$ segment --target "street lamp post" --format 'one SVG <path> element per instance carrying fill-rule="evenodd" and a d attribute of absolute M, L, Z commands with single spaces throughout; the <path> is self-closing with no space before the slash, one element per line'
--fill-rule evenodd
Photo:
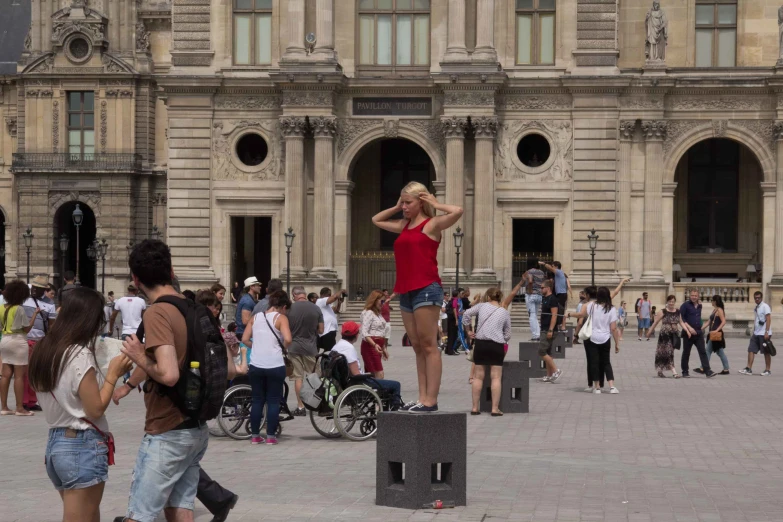
<path fill-rule="evenodd" d="M 72 219 L 76 229 L 76 266 L 75 285 L 81 285 L 80 278 L 80 228 L 83 222 L 84 215 L 80 208 L 78 202 L 72 214 Z"/>
<path fill-rule="evenodd" d="M 101 283 L 101 291 L 105 296 L 105 265 L 108 248 L 108 243 L 105 238 L 100 241 L 96 246 L 96 253 L 99 254 L 102 262 Z"/>
<path fill-rule="evenodd" d="M 23 235 L 24 243 L 26 248 L 27 260 L 27 283 L 30 284 L 30 257 L 34 236 L 29 225 L 25 233 Z"/>
<path fill-rule="evenodd" d="M 161 236 L 161 233 L 158 227 L 156 225 L 152 227 L 152 230 L 150 234 L 151 239 L 156 240 L 160 240 Z"/>
<path fill-rule="evenodd" d="M 453 234 L 455 248 L 456 250 L 456 263 L 455 282 L 455 286 L 459 292 L 459 266 L 460 250 L 462 245 L 462 241 L 464 237 L 464 233 L 462 232 L 460 227 L 458 226 Z"/>
<path fill-rule="evenodd" d="M 593 228 L 590 233 L 587 237 L 589 242 L 589 247 L 591 251 L 591 286 L 595 286 L 595 251 L 597 247 L 597 241 L 599 237 L 596 233 L 595 229 Z"/>
<path fill-rule="evenodd" d="M 287 286 L 287 291 L 290 297 L 290 257 L 294 239 L 297 235 L 293 231 L 292 227 L 289 227 L 288 231 L 284 234 L 285 238 L 286 249 L 287 257 L 286 280 Z"/>
<path fill-rule="evenodd" d="M 59 246 L 61 253 L 61 286 L 64 286 L 64 282 L 65 264 L 65 259 L 67 254 L 69 243 L 69 239 L 67 234 L 63 233 L 60 237 L 59 242 Z"/>

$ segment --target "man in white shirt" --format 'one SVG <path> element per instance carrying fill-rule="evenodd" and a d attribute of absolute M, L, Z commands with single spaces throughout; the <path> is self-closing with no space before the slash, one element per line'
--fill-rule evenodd
<path fill-rule="evenodd" d="M 318 340 L 318 348 L 323 349 L 324 352 L 328 352 L 335 346 L 338 322 L 333 305 L 336 301 L 338 304 L 338 309 L 347 294 L 346 290 L 342 290 L 333 296 L 330 288 L 325 287 L 320 290 L 320 298 L 316 301 L 316 305 L 321 309 L 323 316 L 323 331 Z"/>
<path fill-rule="evenodd" d="M 36 275 L 30 285 L 30 296 L 22 305 L 28 319 L 32 319 L 36 309 L 40 308 L 40 312 L 36 317 L 33 326 L 27 334 L 27 339 L 30 356 L 36 344 L 45 337 L 52 327 L 57 316 L 55 305 L 44 301 L 45 294 L 49 286 L 49 280 L 47 275 Z M 23 407 L 29 411 L 41 411 L 36 394 L 30 385 L 27 375 L 24 376 L 24 384 Z"/>
<path fill-rule="evenodd" d="M 771 356 L 769 352 L 766 348 L 766 342 L 770 340 L 771 332 L 771 309 L 768 304 L 763 302 L 763 296 L 762 292 L 758 291 L 754 293 L 754 300 L 756 304 L 754 311 L 754 330 L 748 348 L 748 366 L 738 372 L 747 375 L 752 375 L 752 367 L 756 353 L 762 352 L 764 355 L 766 367 L 761 376 L 771 376 Z"/>
<path fill-rule="evenodd" d="M 122 326 L 121 338 L 124 342 L 127 336 L 136 333 L 141 322 L 143 313 L 147 306 L 146 302 L 142 298 L 138 297 L 138 290 L 132 283 L 127 287 L 128 295 L 115 301 L 114 310 L 110 319 L 109 332 L 114 332 L 114 324 L 118 313 L 122 313 Z"/>
<path fill-rule="evenodd" d="M 352 321 L 348 321 L 342 325 L 341 333 L 342 337 L 331 349 L 331 353 L 337 353 L 345 357 L 351 375 L 359 375 L 363 373 L 363 369 L 357 353 L 353 344 L 357 340 L 360 330 L 360 325 Z M 401 397 L 401 386 L 398 381 L 381 379 L 369 377 L 367 384 L 372 387 L 375 383 L 380 388 L 388 392 L 392 395 L 392 401 L 390 407 L 392 411 L 396 411 L 403 403 Z"/>

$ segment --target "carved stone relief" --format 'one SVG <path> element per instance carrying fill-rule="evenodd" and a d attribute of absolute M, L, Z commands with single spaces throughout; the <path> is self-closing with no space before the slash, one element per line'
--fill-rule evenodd
<path fill-rule="evenodd" d="M 620 139 L 627 140 L 631 140 L 635 131 L 636 125 L 636 120 L 629 120 L 627 121 L 620 121 L 619 127 Z"/>
<path fill-rule="evenodd" d="M 774 124 L 774 135 L 776 140 L 783 140 L 783 121 L 776 121 Z"/>
<path fill-rule="evenodd" d="M 464 138 L 465 135 L 468 129 L 468 119 L 455 116 L 451 117 L 445 117 L 441 119 L 442 130 L 445 138 Z"/>
<path fill-rule="evenodd" d="M 282 178 L 284 173 L 284 166 L 283 149 L 281 141 L 281 128 L 276 120 L 226 120 L 213 123 L 213 168 L 214 178 L 220 180 L 238 180 L 242 181 L 259 180 L 278 180 Z M 268 157 L 258 166 L 252 167 L 241 165 L 234 153 L 235 142 L 245 129 L 257 129 L 267 142 Z"/>
<path fill-rule="evenodd" d="M 83 202 L 89 206 L 94 213 L 96 218 L 101 217 L 101 196 L 100 192 L 59 191 L 57 190 L 50 190 L 48 198 L 49 202 L 48 207 L 50 210 L 51 215 L 55 215 L 60 206 L 68 202 L 75 201 Z"/>
<path fill-rule="evenodd" d="M 678 143 L 682 136 L 688 133 L 694 128 L 708 124 L 709 122 L 702 120 L 670 120 L 668 122 L 666 136 L 663 147 L 664 152 L 664 156 L 667 156 L 674 147 Z"/>
<path fill-rule="evenodd" d="M 337 123 L 337 152 L 338 156 L 356 139 L 371 129 L 383 125 L 383 120 L 365 119 L 340 119 Z"/>
<path fill-rule="evenodd" d="M 319 116 L 311 118 L 309 121 L 314 137 L 323 137 L 334 138 L 337 131 L 336 124 L 336 118 L 330 117 Z"/>
<path fill-rule="evenodd" d="M 52 124 L 52 146 L 54 151 L 59 151 L 59 103 L 58 99 L 53 101 Z"/>
<path fill-rule="evenodd" d="M 106 152 L 107 140 L 107 101 L 102 99 L 101 103 L 100 124 L 100 143 L 102 152 Z"/>
<path fill-rule="evenodd" d="M 664 99 L 661 97 L 621 97 L 619 100 L 620 107 L 627 109 L 664 109 Z"/>
<path fill-rule="evenodd" d="M 444 105 L 449 106 L 495 106 L 495 100 L 494 91 L 474 91 L 452 90 L 446 90 L 444 98 Z"/>
<path fill-rule="evenodd" d="M 269 96 L 220 96 L 216 97 L 215 105 L 217 109 L 253 110 L 256 109 L 280 109 L 281 97 L 274 95 Z"/>
<path fill-rule="evenodd" d="M 283 105 L 290 106 L 333 106 L 333 91 L 319 91 L 297 90 L 295 91 L 283 91 Z"/>
<path fill-rule="evenodd" d="M 399 133 L 399 120 L 386 120 L 384 123 L 384 136 L 388 138 L 397 138 Z"/>
<path fill-rule="evenodd" d="M 771 151 L 772 158 L 775 156 L 775 150 L 773 146 L 776 139 L 775 128 L 775 123 L 770 120 L 731 120 L 729 123 L 730 126 L 736 126 L 743 127 L 749 131 L 757 135 L 760 139 Z"/>
<path fill-rule="evenodd" d="M 771 110 L 775 108 L 776 102 L 773 98 L 765 96 L 671 96 L 666 98 L 666 108 L 669 110 L 694 110 L 713 111 L 736 110 Z"/>
<path fill-rule="evenodd" d="M 471 125 L 473 129 L 475 138 L 478 139 L 484 138 L 489 139 L 495 139 L 497 132 L 498 121 L 496 117 L 479 117 L 471 119 Z"/>
<path fill-rule="evenodd" d="M 425 136 L 428 140 L 434 144 L 439 153 L 442 158 L 445 158 L 445 138 L 441 121 L 432 119 L 414 120 L 406 120 L 408 119 L 400 121 L 402 126 L 409 126 Z"/>
<path fill-rule="evenodd" d="M 149 52 L 150 46 L 150 32 L 146 28 L 143 21 L 138 20 L 135 27 L 136 49 L 137 52 L 145 53 Z"/>
<path fill-rule="evenodd" d="M 645 140 L 662 140 L 666 137 L 668 122 L 664 120 L 658 120 L 656 121 L 642 121 L 641 126 L 643 136 Z"/>
<path fill-rule="evenodd" d="M 17 137 L 17 118 L 10 117 L 6 117 L 5 120 L 6 126 L 10 135 L 13 137 Z"/>
<path fill-rule="evenodd" d="M 570 95 L 505 95 L 500 97 L 499 104 L 502 109 L 511 110 L 537 110 L 570 109 L 572 104 Z"/>
<path fill-rule="evenodd" d="M 717 138 L 723 137 L 725 135 L 726 129 L 728 123 L 727 120 L 712 120 L 713 136 Z"/>
<path fill-rule="evenodd" d="M 573 165 L 573 130 L 570 122 L 563 120 L 519 120 L 503 123 L 498 126 L 498 138 L 495 143 L 495 174 L 498 179 L 513 180 L 544 181 L 566 181 L 572 179 Z M 531 130 L 544 135 L 552 145 L 550 154 L 555 156 L 548 169 L 538 174 L 534 174 L 520 170 L 515 161 L 518 140 L 524 135 Z"/>

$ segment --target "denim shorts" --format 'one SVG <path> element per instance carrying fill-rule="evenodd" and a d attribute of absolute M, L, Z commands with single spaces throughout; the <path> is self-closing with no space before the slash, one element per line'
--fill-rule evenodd
<path fill-rule="evenodd" d="M 140 445 L 132 477 L 127 517 L 140 522 L 154 522 L 161 511 L 168 507 L 193 510 L 199 478 L 200 461 L 207 450 L 208 440 L 208 429 L 205 425 L 200 428 L 173 430 L 157 435 L 145 434 Z"/>
<path fill-rule="evenodd" d="M 638 321 L 638 329 L 646 329 L 650 328 L 651 324 L 651 319 L 649 318 L 639 318 Z"/>
<path fill-rule="evenodd" d="M 87 488 L 108 480 L 108 447 L 103 437 L 93 429 L 83 430 L 72 430 L 65 428 L 51 428 L 49 434 L 45 456 L 45 464 L 47 473 L 56 490 L 60 491 Z"/>
<path fill-rule="evenodd" d="M 400 295 L 400 300 L 399 307 L 401 311 L 411 313 L 416 309 L 423 306 L 436 306 L 441 307 L 443 302 L 443 289 L 439 283 L 435 282 L 423 288 L 404 293 Z"/>

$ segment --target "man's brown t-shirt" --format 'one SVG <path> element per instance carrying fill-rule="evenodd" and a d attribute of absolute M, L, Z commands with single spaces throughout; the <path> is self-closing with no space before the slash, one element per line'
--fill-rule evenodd
<path fill-rule="evenodd" d="M 145 330 L 145 345 L 147 354 L 155 361 L 154 349 L 159 346 L 168 345 L 174 346 L 177 354 L 178 365 L 181 369 L 185 361 L 187 349 L 187 331 L 185 319 L 176 307 L 167 303 L 158 303 L 150 306 L 145 313 L 143 319 Z M 151 391 L 145 394 L 146 417 L 145 422 L 145 431 L 150 434 L 155 435 L 167 432 L 187 419 L 167 396 L 159 394 L 155 384 Z"/>

